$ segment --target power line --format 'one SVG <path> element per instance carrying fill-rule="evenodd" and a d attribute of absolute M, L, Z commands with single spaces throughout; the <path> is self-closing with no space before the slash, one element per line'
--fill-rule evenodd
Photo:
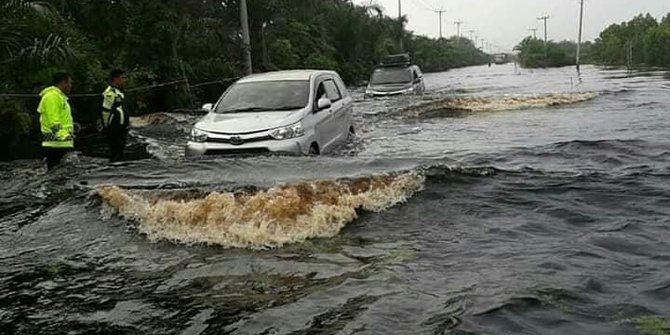
<path fill-rule="evenodd" d="M 144 86 L 127 89 L 124 92 L 131 93 L 150 90 L 155 88 L 159 88 L 181 84 L 185 84 L 189 81 L 185 79 L 177 80 Z M 0 93 L 0 98 L 38 98 L 40 94 L 36 93 Z M 233 77 L 229 78 L 225 78 L 214 81 L 204 82 L 192 85 L 190 85 L 192 88 L 206 86 L 214 84 L 226 84 L 241 78 L 239 77 Z M 82 94 L 72 94 L 68 95 L 68 98 L 100 97 L 100 93 L 84 93 Z"/>
<path fill-rule="evenodd" d="M 424 1 L 417 0 L 413 0 L 414 3 L 419 6 L 423 9 L 427 11 L 435 11 L 435 9 L 430 6 L 429 6 L 422 2 Z"/>

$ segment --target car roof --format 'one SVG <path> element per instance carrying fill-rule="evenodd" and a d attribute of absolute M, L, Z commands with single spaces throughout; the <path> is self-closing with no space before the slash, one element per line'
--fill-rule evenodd
<path fill-rule="evenodd" d="M 313 76 L 318 75 L 326 74 L 331 75 L 336 75 L 336 73 L 332 71 L 316 70 L 289 70 L 285 71 L 279 71 L 255 74 L 250 75 L 239 80 L 238 83 L 262 82 L 281 81 L 305 81 L 310 80 Z"/>
<path fill-rule="evenodd" d="M 413 66 L 389 66 L 387 67 L 379 67 L 375 69 L 375 72 L 391 71 L 402 70 L 410 70 L 416 68 Z"/>

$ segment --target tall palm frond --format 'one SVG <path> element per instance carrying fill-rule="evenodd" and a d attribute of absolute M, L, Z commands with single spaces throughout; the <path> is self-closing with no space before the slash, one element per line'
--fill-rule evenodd
<path fill-rule="evenodd" d="M 33 64 L 44 64 L 56 61 L 60 62 L 75 54 L 72 48 L 70 38 L 62 36 L 58 28 L 63 24 L 63 19 L 53 5 L 45 1 L 9 0 L 0 6 L 0 20 L 6 24 L 0 25 L 0 55 L 3 59 L 3 63 L 26 62 Z"/>

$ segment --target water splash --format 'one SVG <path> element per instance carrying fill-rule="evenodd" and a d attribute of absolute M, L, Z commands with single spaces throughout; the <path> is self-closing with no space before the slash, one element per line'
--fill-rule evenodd
<path fill-rule="evenodd" d="M 176 117 L 176 114 L 162 113 L 154 113 L 136 117 L 130 117 L 130 124 L 132 128 L 142 128 L 147 127 L 152 125 L 171 124 L 175 124 L 181 121 Z"/>
<path fill-rule="evenodd" d="M 416 117 L 437 116 L 441 112 L 447 111 L 458 112 L 477 112 L 517 110 L 535 108 L 542 108 L 579 103 L 597 98 L 597 94 L 590 92 L 584 92 L 582 93 L 563 93 L 529 96 L 480 97 L 458 97 L 439 100 L 405 109 L 401 113 L 407 117 Z"/>
<path fill-rule="evenodd" d="M 101 187 L 98 192 L 106 204 L 126 219 L 137 222 L 139 230 L 151 240 L 166 240 L 188 244 L 204 244 L 243 248 L 273 248 L 318 237 L 333 237 L 346 225 L 357 218 L 357 208 L 378 213 L 405 201 L 423 188 L 425 179 L 421 174 L 410 173 L 373 176 L 354 179 L 328 180 L 282 185 L 266 190 L 253 192 L 245 191 L 237 193 L 214 192 L 201 196 L 187 193 L 175 196 L 174 192 L 167 197 L 155 192 L 133 192 L 111 185 Z"/>

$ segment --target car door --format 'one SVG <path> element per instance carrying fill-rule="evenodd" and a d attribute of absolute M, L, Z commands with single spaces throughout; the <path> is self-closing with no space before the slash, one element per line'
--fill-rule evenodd
<path fill-rule="evenodd" d="M 414 66 L 414 72 L 418 81 L 418 82 L 415 87 L 415 92 L 419 94 L 423 94 L 425 92 L 425 88 L 424 77 L 422 72 L 418 66 Z"/>
<path fill-rule="evenodd" d="M 321 110 L 318 109 L 318 101 L 322 98 L 328 98 L 325 87 L 324 82 L 326 78 L 320 77 L 315 80 L 313 99 L 313 104 L 314 108 L 312 115 L 316 140 L 317 141 L 322 152 L 324 152 L 331 141 L 332 131 L 329 127 L 332 127 L 332 106 Z"/>
<path fill-rule="evenodd" d="M 353 128 L 353 105 L 354 107 L 353 99 L 350 95 L 344 83 L 340 77 L 336 75 L 335 81 L 342 97 L 342 109 L 339 113 L 339 122 L 341 127 L 340 134 L 344 136 L 343 140 L 347 140 L 350 132 L 350 128 Z"/>
<path fill-rule="evenodd" d="M 414 67 L 412 67 L 412 87 L 414 91 L 414 93 L 418 93 L 420 89 L 420 79 L 419 75 Z"/>
<path fill-rule="evenodd" d="M 331 117 L 329 121 L 327 146 L 330 146 L 342 140 L 346 137 L 346 132 L 342 131 L 345 128 L 347 115 L 345 109 L 345 102 L 342 93 L 333 77 L 327 77 L 323 83 L 327 96 L 331 100 L 332 104 L 330 111 Z"/>

